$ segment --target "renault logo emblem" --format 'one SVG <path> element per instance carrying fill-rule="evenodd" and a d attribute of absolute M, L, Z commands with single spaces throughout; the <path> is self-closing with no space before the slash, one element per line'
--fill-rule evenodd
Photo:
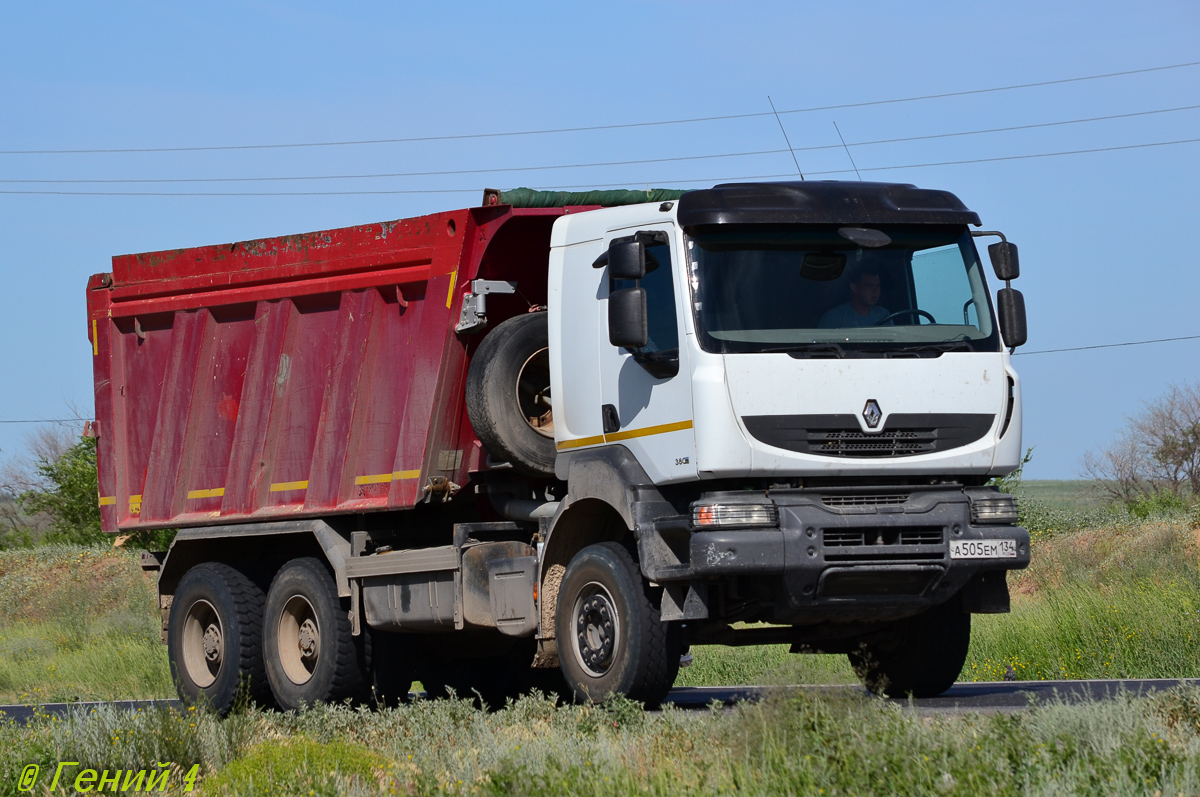
<path fill-rule="evenodd" d="M 862 413 L 869 429 L 873 429 L 877 428 L 882 418 L 882 412 L 877 401 L 873 399 L 869 399 L 866 403 Z"/>

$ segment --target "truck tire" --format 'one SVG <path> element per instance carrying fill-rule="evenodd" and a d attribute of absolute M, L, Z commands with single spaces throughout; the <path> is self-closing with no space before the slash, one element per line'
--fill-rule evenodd
<path fill-rule="evenodd" d="M 262 609 L 264 598 L 261 588 L 241 572 L 226 564 L 209 562 L 196 565 L 186 572 L 175 590 L 168 621 L 168 654 L 171 671 L 180 699 L 187 704 L 206 704 L 222 715 L 228 713 L 240 695 L 270 705 L 270 692 L 266 681 L 262 651 Z"/>
<path fill-rule="evenodd" d="M 465 398 L 469 419 L 478 437 L 493 457 L 511 463 L 518 471 L 534 477 L 553 477 L 555 457 L 553 414 L 550 401 L 548 330 L 546 312 L 536 312 L 514 317 L 503 322 L 488 333 L 474 354 L 467 374 Z"/>
<path fill-rule="evenodd" d="M 850 663 L 864 685 L 873 692 L 890 697 L 932 697 L 942 694 L 954 684 L 961 671 L 968 652 L 970 636 L 970 614 L 962 611 L 960 600 L 956 597 L 917 616 L 901 621 L 897 625 L 895 637 L 886 643 L 863 645 L 859 650 L 849 654 Z"/>
<path fill-rule="evenodd" d="M 559 591 L 555 627 L 562 673 L 576 700 L 583 702 L 602 702 L 618 693 L 656 708 L 672 687 L 679 668 L 682 641 L 678 626 L 662 622 L 649 587 L 629 551 L 618 543 L 606 542 L 586 547 L 569 562 Z"/>
<path fill-rule="evenodd" d="M 333 577 L 323 562 L 315 558 L 308 557 L 291 560 L 275 575 L 267 595 L 264 615 L 263 652 L 267 680 L 280 709 L 295 710 L 304 705 L 364 698 L 368 691 L 367 670 L 362 648 L 352 635 L 347 608 L 342 606 Z"/>

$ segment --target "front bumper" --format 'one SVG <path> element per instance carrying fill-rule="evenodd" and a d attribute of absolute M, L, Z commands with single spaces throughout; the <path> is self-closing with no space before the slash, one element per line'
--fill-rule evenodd
<path fill-rule="evenodd" d="M 778 529 L 735 529 L 691 532 L 686 541 L 687 565 L 661 574 L 667 580 L 684 576 L 695 586 L 747 575 L 756 596 L 763 601 L 772 622 L 797 623 L 856 621 L 909 614 L 944 601 L 962 590 L 979 573 L 1027 568 L 1031 542 L 1025 528 L 1003 525 L 972 525 L 970 503 L 962 487 L 873 491 L 772 490 L 769 497 L 778 510 Z M 951 558 L 951 541 L 1012 540 L 1016 556 L 1000 558 Z M 681 539 L 673 547 L 682 554 Z"/>

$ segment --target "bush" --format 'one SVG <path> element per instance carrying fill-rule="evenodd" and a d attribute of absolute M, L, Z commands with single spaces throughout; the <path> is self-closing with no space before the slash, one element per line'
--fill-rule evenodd
<path fill-rule="evenodd" d="M 70 433 L 60 429 L 44 430 L 29 440 L 34 460 L 24 458 L 7 464 L 0 475 L 0 522 L 4 527 L 0 532 L 0 548 L 27 547 L 35 543 L 109 544 L 111 536 L 101 530 L 98 490 L 96 438 L 84 437 L 74 442 Z M 151 550 L 165 550 L 174 538 L 175 530 L 134 531 L 126 537 L 125 546 Z"/>
<path fill-rule="evenodd" d="M 1189 508 L 1188 502 L 1178 494 L 1165 489 L 1156 489 L 1149 493 L 1137 496 L 1126 504 L 1129 514 L 1136 518 L 1145 519 L 1152 516 L 1167 515 L 1185 511 Z"/>
<path fill-rule="evenodd" d="M 51 519 L 50 528 L 44 537 L 45 541 L 84 544 L 106 541 L 108 537 L 101 530 L 98 490 L 96 448 L 96 438 L 84 437 L 54 460 L 39 457 L 35 467 L 45 483 L 45 487 L 26 490 L 17 498 L 22 510 L 31 515 L 43 513 Z"/>

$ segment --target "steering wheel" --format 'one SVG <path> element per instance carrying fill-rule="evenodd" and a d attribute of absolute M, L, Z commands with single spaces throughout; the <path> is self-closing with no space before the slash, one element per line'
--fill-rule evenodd
<path fill-rule="evenodd" d="M 927 311 L 916 308 L 912 308 L 902 310 L 892 313 L 875 323 L 875 327 L 881 325 L 899 316 L 908 315 L 918 315 L 927 318 L 932 325 L 937 323 L 934 317 Z"/>

